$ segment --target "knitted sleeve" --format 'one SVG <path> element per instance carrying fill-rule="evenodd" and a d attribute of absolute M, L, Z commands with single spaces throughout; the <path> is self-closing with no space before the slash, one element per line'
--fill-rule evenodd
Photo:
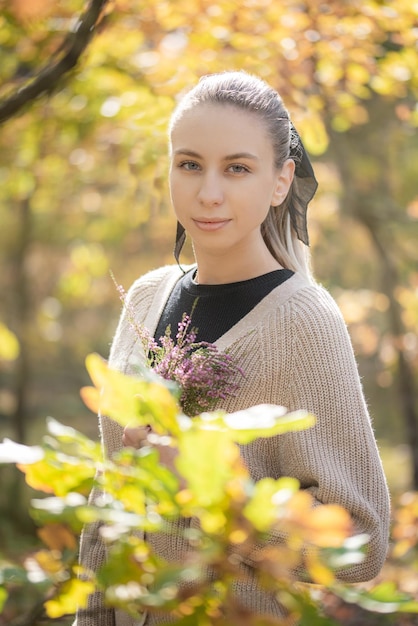
<path fill-rule="evenodd" d="M 366 560 L 338 573 L 339 578 L 351 582 L 359 582 L 372 579 L 380 571 L 387 553 L 389 525 L 389 500 L 388 491 L 349 336 L 340 311 L 330 295 L 324 290 L 316 288 L 314 298 L 308 289 L 292 303 L 290 336 L 291 340 L 292 368 L 289 377 L 289 409 L 307 409 L 316 415 L 317 423 L 313 428 L 301 432 L 287 434 L 280 438 L 279 460 L 283 474 L 297 477 L 303 488 L 308 489 L 318 502 L 339 504 L 349 511 L 355 524 L 356 533 L 366 533 L 369 538 Z"/>
<path fill-rule="evenodd" d="M 100 536 L 100 522 L 95 522 L 86 526 L 83 530 L 80 543 L 80 553 L 79 560 L 82 566 L 88 570 L 96 571 L 105 563 L 105 547 Z M 114 611 L 105 607 L 104 602 L 103 594 L 97 591 L 89 596 L 86 610 L 78 609 L 75 621 L 73 626 L 115 626 Z M 100 490 L 94 489 L 90 496 L 89 502 L 93 504 L 101 494 Z"/>
<path fill-rule="evenodd" d="M 155 303 L 155 293 L 162 280 L 171 269 L 161 268 L 149 273 L 135 282 L 129 290 L 127 297 L 127 306 L 123 309 L 110 350 L 109 365 L 114 369 L 127 373 L 132 373 L 132 360 L 140 360 L 143 355 L 140 344 L 131 325 L 131 316 L 134 315 L 135 321 L 141 324 Z M 97 522 L 86 526 L 83 530 L 80 542 L 80 554 L 79 561 L 86 570 L 96 572 L 106 561 L 106 548 L 100 534 L 101 523 Z M 115 611 L 105 607 L 103 593 L 95 592 L 89 598 L 87 610 L 78 610 L 76 621 L 73 626 L 115 626 Z M 121 448 L 123 430 L 121 426 L 105 416 L 99 416 L 99 424 L 102 442 L 105 456 L 111 457 L 115 452 Z M 92 492 L 89 500 L 92 504 L 103 494 L 97 486 Z"/>

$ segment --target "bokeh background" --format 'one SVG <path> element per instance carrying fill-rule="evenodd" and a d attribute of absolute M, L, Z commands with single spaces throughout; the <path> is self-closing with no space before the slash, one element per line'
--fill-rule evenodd
<path fill-rule="evenodd" d="M 416 130 L 418 123 L 418 5 L 412 0 L 329 0 L 121 0 L 106 3 L 94 36 L 71 71 L 48 87 L 48 92 L 6 118 L 0 128 L 0 436 L 35 444 L 45 433 L 45 418 L 49 415 L 96 438 L 97 420 L 82 404 L 78 389 L 89 381 L 84 366 L 85 355 L 96 350 L 106 358 L 121 306 L 110 272 L 126 289 L 137 276 L 158 265 L 172 262 L 175 222 L 170 206 L 167 187 L 166 126 L 177 97 L 205 73 L 239 68 L 258 74 L 279 90 L 314 162 L 320 189 L 308 212 L 315 277 L 330 290 L 340 306 L 351 333 L 375 429 L 393 497 L 418 487 L 418 419 L 417 414 L 418 326 L 418 146 Z M 0 2 L 0 106 L 59 59 L 64 39 L 77 36 L 79 16 L 90 7 L 79 0 L 11 0 Z M 28 498 L 21 477 L 7 466 L 0 469 L 0 539 L 3 547 L 32 532 L 27 510 Z M 184 260 L 192 258 L 186 248 Z"/>

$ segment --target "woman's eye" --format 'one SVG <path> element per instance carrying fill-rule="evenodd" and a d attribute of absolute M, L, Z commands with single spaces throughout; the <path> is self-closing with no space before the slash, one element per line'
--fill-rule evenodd
<path fill-rule="evenodd" d="M 179 164 L 179 167 L 186 170 L 187 171 L 194 171 L 199 170 L 199 164 L 195 162 L 191 161 L 184 161 Z"/>
<path fill-rule="evenodd" d="M 243 165 L 237 164 L 233 164 L 228 168 L 232 173 L 237 174 L 245 173 L 249 171 L 248 168 Z"/>

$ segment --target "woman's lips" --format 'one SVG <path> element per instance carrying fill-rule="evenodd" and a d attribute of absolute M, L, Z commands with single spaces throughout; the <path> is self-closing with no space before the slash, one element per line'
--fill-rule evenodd
<path fill-rule="evenodd" d="M 215 231 L 220 229 L 227 225 L 231 220 L 227 219 L 223 220 L 213 220 L 197 219 L 192 220 L 198 228 L 202 230 L 209 231 Z"/>

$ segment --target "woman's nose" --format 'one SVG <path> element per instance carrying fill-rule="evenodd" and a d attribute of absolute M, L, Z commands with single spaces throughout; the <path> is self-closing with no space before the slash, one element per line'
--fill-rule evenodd
<path fill-rule="evenodd" d="M 224 196 L 223 192 L 222 183 L 218 176 L 212 173 L 207 173 L 206 175 L 202 176 L 201 183 L 198 194 L 198 198 L 201 203 L 208 206 L 217 205 L 222 204 Z"/>

